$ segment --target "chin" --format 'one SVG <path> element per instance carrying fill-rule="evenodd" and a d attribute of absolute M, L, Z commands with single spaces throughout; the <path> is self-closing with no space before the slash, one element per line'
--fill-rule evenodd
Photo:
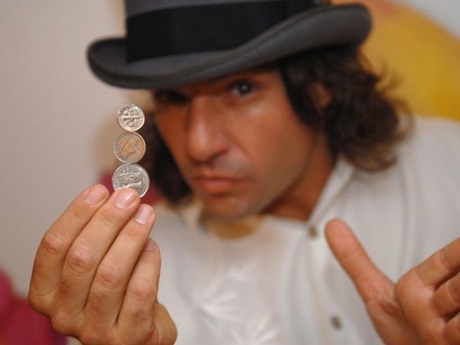
<path fill-rule="evenodd" d="M 215 219 L 223 221 L 235 221 L 243 219 L 247 217 L 255 215 L 261 213 L 265 205 L 259 205 L 256 203 L 247 201 L 242 198 L 232 197 L 234 198 L 224 198 L 218 199 L 214 198 L 208 199 L 204 201 L 204 206 L 206 215 Z"/>
<path fill-rule="evenodd" d="M 240 220 L 255 213 L 238 209 L 228 208 L 219 208 L 221 207 L 216 208 L 215 205 L 210 207 L 205 205 L 205 212 L 207 216 L 213 219 L 222 221 L 226 222 L 231 221 L 235 221 Z"/>

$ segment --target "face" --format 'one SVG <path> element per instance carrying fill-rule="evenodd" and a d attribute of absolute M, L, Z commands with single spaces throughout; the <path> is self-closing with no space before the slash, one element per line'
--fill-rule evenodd
<path fill-rule="evenodd" d="M 208 215 L 222 219 L 236 219 L 271 209 L 274 204 L 283 209 L 289 210 L 289 205 L 300 193 L 309 169 L 309 159 L 312 147 L 312 131 L 300 122 L 289 103 L 279 72 L 272 70 L 257 70 L 236 74 L 209 82 L 186 85 L 171 89 L 155 90 L 156 122 L 159 131 L 172 154 L 184 178 L 194 193 L 203 203 Z"/>

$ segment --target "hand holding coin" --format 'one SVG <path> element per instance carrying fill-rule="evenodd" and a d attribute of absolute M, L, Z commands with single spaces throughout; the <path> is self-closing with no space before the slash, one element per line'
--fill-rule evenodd
<path fill-rule="evenodd" d="M 167 311 L 158 301 L 157 295 L 159 287 L 160 265 L 160 253 L 154 241 L 149 238 L 155 219 L 155 213 L 151 206 L 142 202 L 140 198 L 148 189 L 148 176 L 144 169 L 135 163 L 141 158 L 145 151 L 145 142 L 136 132 L 144 121 L 143 114 L 132 104 L 119 113 L 119 120 L 124 131 L 115 142 L 114 149 L 116 156 L 124 163 L 113 174 L 114 193 L 110 194 L 107 188 L 100 184 L 91 186 L 78 196 L 51 226 L 43 237 L 36 254 L 29 292 L 29 302 L 38 311 L 49 318 L 57 332 L 75 337 L 85 344 L 140 344 L 144 345 L 173 344 L 177 336 L 177 329 Z"/>

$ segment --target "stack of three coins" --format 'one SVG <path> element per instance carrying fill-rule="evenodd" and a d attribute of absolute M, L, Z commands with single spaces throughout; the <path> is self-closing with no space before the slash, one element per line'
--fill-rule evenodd
<path fill-rule="evenodd" d="M 149 178 L 145 169 L 136 163 L 140 161 L 144 155 L 146 150 L 146 145 L 144 139 L 136 132 L 145 124 L 145 115 L 141 108 L 133 104 L 129 104 L 120 108 L 117 114 L 117 122 L 123 131 L 115 140 L 113 149 L 116 157 L 123 164 L 114 171 L 112 177 L 112 185 L 115 191 L 122 188 L 131 188 L 137 191 L 141 197 L 145 195 L 149 187 Z"/>

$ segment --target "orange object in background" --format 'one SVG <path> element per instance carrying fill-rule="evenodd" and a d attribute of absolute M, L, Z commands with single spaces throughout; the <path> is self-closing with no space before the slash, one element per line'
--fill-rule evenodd
<path fill-rule="evenodd" d="M 405 99 L 415 113 L 444 116 L 460 120 L 460 39 L 437 23 L 408 5 L 389 0 L 358 0 L 366 5 L 371 11 L 374 22 L 373 31 L 363 47 L 366 54 L 377 71 L 387 70 L 390 76 L 398 82 L 393 93 Z M 334 3 L 343 3 L 356 2 L 356 0 L 335 0 Z"/>

